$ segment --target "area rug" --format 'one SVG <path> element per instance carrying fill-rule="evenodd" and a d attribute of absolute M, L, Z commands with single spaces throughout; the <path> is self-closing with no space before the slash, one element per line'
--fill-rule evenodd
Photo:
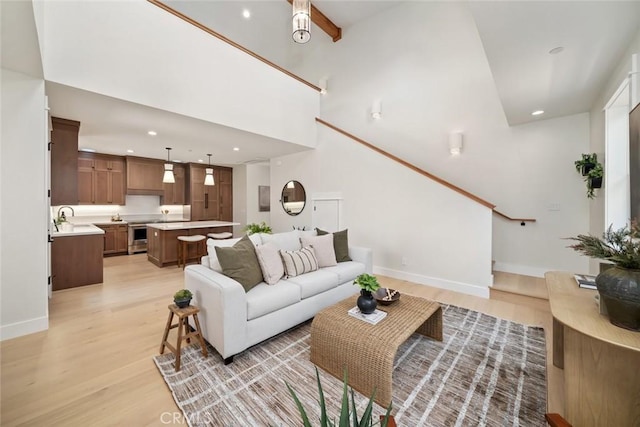
<path fill-rule="evenodd" d="M 546 411 L 546 356 L 544 332 L 542 328 L 531 327 L 450 305 L 443 305 L 444 342 L 438 342 L 414 333 L 397 351 L 393 376 L 393 412 L 398 426 L 545 426 L 544 415 Z M 318 393 L 314 365 L 309 361 L 310 321 L 295 328 L 251 348 L 236 356 L 232 364 L 225 366 L 220 356 L 211 347 L 209 358 L 203 358 L 198 345 L 192 345 L 183 350 L 181 361 L 182 369 L 177 374 L 173 368 L 174 356 L 170 353 L 153 357 L 188 425 L 194 426 L 302 426 L 301 417 L 285 384 L 285 380 L 295 390 L 306 409 L 313 425 L 319 425 Z M 342 395 L 342 382 L 319 369 L 329 414 L 337 419 Z M 362 414 L 369 397 L 355 392 L 358 414 Z M 375 404 L 373 414 L 384 414 L 385 409 Z"/>

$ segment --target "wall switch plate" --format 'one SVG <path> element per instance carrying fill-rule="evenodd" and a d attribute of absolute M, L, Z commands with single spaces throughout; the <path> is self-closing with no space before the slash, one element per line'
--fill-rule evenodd
<path fill-rule="evenodd" d="M 548 206 L 548 210 L 551 211 L 560 211 L 560 203 L 550 203 Z"/>
<path fill-rule="evenodd" d="M 403 256 L 401 260 L 401 264 L 404 266 L 408 265 L 407 264 L 407 260 L 406 256 Z"/>

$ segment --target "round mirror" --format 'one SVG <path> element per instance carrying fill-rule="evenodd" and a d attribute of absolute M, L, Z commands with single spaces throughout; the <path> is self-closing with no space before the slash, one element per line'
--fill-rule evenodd
<path fill-rule="evenodd" d="M 281 196 L 281 201 L 283 208 L 288 215 L 295 216 L 301 213 L 305 206 L 306 202 L 306 194 L 304 188 L 300 182 L 292 180 L 287 183 L 283 188 Z"/>

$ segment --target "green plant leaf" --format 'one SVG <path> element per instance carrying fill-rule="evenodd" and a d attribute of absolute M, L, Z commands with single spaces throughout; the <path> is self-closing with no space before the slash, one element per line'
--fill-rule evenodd
<path fill-rule="evenodd" d="M 374 388 L 373 392 L 366 407 L 359 424 L 357 425 L 360 427 L 367 427 L 371 425 L 372 423 L 372 414 L 373 404 L 375 397 L 376 393 L 376 389 Z"/>
<path fill-rule="evenodd" d="M 294 400 L 302 418 L 303 424 L 304 427 L 312 427 L 311 423 L 309 421 L 308 417 L 304 408 L 297 396 L 295 392 L 288 383 L 289 382 L 284 381 L 288 389 Z"/>
<path fill-rule="evenodd" d="M 343 390 L 343 394 L 341 404 L 341 408 L 339 424 L 340 427 L 349 427 L 349 403 L 347 386 L 348 382 L 348 376 L 346 367 L 344 371 Z"/>
<path fill-rule="evenodd" d="M 326 404 L 324 395 L 319 374 L 318 368 L 315 366 L 319 396 L 319 403 L 321 411 L 320 422 L 321 426 L 328 426 L 328 419 L 326 409 Z"/>

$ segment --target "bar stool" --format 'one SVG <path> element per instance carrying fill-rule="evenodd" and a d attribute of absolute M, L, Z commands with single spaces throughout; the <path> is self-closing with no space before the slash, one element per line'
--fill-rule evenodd
<path fill-rule="evenodd" d="M 220 233 L 208 233 L 207 236 L 215 240 L 220 240 L 229 239 L 233 237 L 233 234 L 230 232 L 222 232 Z"/>
<path fill-rule="evenodd" d="M 196 244 L 196 249 L 199 256 L 205 252 L 201 249 L 201 243 L 204 244 L 206 240 L 206 237 L 202 235 L 192 235 L 188 236 L 177 236 L 177 258 L 178 266 L 179 268 L 182 260 L 182 268 L 185 268 L 188 255 L 189 244 Z"/>
<path fill-rule="evenodd" d="M 175 364 L 175 368 L 176 372 L 180 370 L 181 356 L 181 349 L 182 341 L 185 340 L 189 343 L 191 338 L 197 338 L 201 346 L 203 356 L 207 357 L 208 353 L 201 331 L 200 324 L 197 315 L 199 308 L 191 305 L 184 308 L 179 308 L 174 303 L 168 306 L 170 311 L 164 332 L 159 354 L 163 354 L 165 347 L 168 347 L 171 352 L 174 353 L 176 359 Z M 176 348 L 168 342 L 169 331 L 174 328 L 178 328 L 178 334 Z M 195 330 L 189 333 L 189 324 L 188 319 L 192 315 L 195 325 Z M 172 324 L 174 314 L 178 319 L 178 324 Z"/>

